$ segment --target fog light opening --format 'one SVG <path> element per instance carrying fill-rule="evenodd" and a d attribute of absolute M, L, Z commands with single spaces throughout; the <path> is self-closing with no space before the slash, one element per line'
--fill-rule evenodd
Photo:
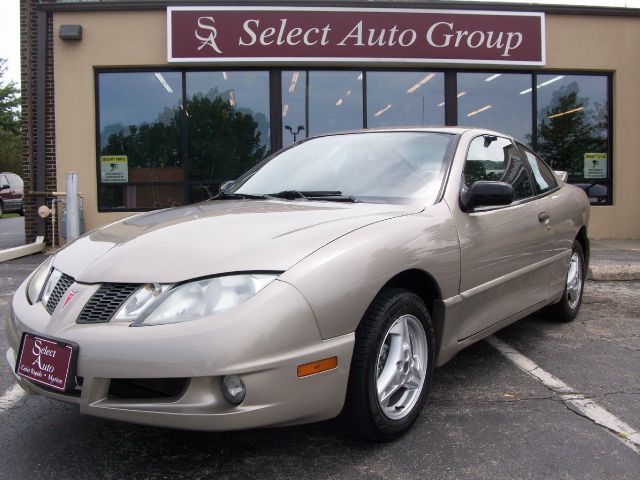
<path fill-rule="evenodd" d="M 224 398 L 230 403 L 234 405 L 239 405 L 245 399 L 246 393 L 246 387 L 240 378 L 236 375 L 229 375 L 222 378 L 221 383 L 221 388 Z"/>

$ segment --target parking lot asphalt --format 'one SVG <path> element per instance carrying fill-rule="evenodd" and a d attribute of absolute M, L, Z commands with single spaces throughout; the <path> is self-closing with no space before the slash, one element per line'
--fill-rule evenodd
<path fill-rule="evenodd" d="M 0 250 L 15 247 L 25 244 L 24 217 L 5 214 L 0 219 Z"/>
<path fill-rule="evenodd" d="M 0 479 L 66 479 L 233 479 L 237 478 L 376 479 L 540 479 L 637 479 L 640 475 L 640 453 L 611 432 L 568 406 L 560 396 L 517 367 L 485 341 L 473 345 L 436 372 L 430 398 L 422 414 L 408 435 L 392 443 L 375 445 L 354 440 L 342 431 L 339 420 L 297 427 L 225 433 L 188 432 L 125 424 L 79 415 L 77 407 L 34 396 L 23 396 L 15 389 L 12 374 L 4 364 L 4 324 L 0 322 L 0 471 Z M 640 421 L 640 282 L 587 282 L 581 313 L 572 324 L 556 324 L 539 314 L 528 317 L 498 333 L 497 338 L 527 356 L 539 366 L 638 430 Z M 43 257 L 33 256 L 0 264 L 0 314 L 5 312 L 12 291 Z"/>

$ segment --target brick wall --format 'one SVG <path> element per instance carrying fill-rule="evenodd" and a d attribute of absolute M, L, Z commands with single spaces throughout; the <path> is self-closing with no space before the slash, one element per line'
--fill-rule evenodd
<path fill-rule="evenodd" d="M 22 174 L 25 185 L 25 192 L 34 191 L 38 188 L 36 183 L 38 163 L 37 138 L 39 134 L 37 126 L 37 61 L 39 49 L 46 48 L 45 105 L 46 103 L 45 124 L 45 191 L 53 191 L 57 190 L 55 148 L 55 115 L 53 61 L 53 17 L 49 13 L 47 20 L 47 45 L 38 45 L 37 16 L 36 4 L 31 0 L 20 0 L 20 34 L 21 56 L 21 97 L 22 119 L 21 131 L 22 143 Z M 34 242 L 37 231 L 37 211 L 36 198 L 25 194 L 25 236 L 27 242 Z M 50 220 L 46 221 L 46 239 L 49 244 L 51 227 Z M 49 205 L 51 198 L 47 198 Z"/>

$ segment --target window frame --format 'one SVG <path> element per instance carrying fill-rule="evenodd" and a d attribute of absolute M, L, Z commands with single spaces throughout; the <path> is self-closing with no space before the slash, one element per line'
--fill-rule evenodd
<path fill-rule="evenodd" d="M 521 157 L 523 154 L 527 169 L 530 171 L 531 178 L 533 178 L 533 185 L 536 192 L 536 198 L 543 197 L 558 190 L 561 186 L 558 180 L 552 167 L 545 162 L 540 156 L 531 149 L 517 140 L 515 140 L 516 146 L 521 153 Z M 535 158 L 543 163 L 543 165 L 547 167 L 551 173 L 555 182 L 555 186 L 554 187 L 544 191 L 539 190 L 538 186 L 532 171 L 528 160 L 526 156 L 526 152 L 527 150 L 531 152 L 534 157 Z"/>
<path fill-rule="evenodd" d="M 537 191 L 527 162 L 520 158 L 524 166 L 525 173 L 531 185 L 533 195 L 516 200 L 512 201 L 509 205 L 503 205 L 480 207 L 476 208 L 472 213 L 498 210 L 508 208 L 526 203 L 541 197 Z M 512 136 L 496 135 L 491 132 L 488 132 L 476 135 L 470 139 L 467 146 L 464 163 L 461 176 L 461 181 L 459 191 L 460 193 L 464 188 L 468 188 L 464 174 L 464 171 L 468 157 L 469 152 L 472 142 L 478 138 L 488 136 L 495 136 L 506 140 L 511 143 L 516 153 L 521 157 L 520 151 Z"/>

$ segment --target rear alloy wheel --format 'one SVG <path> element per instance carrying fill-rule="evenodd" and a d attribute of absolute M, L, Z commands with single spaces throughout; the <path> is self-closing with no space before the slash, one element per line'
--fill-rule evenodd
<path fill-rule="evenodd" d="M 571 256 L 568 267 L 564 291 L 561 300 L 555 304 L 547 307 L 547 312 L 556 320 L 562 322 L 569 322 L 575 319 L 579 311 L 582 302 L 586 269 L 585 267 L 584 254 L 581 244 L 578 242 L 574 242 Z"/>
<path fill-rule="evenodd" d="M 382 290 L 371 304 L 356 332 L 356 340 L 350 373 L 348 394 L 343 413 L 350 427 L 350 432 L 371 441 L 389 441 L 403 434 L 417 418 L 425 402 L 432 376 L 435 356 L 432 326 L 428 310 L 420 297 L 406 290 L 395 288 Z"/>

